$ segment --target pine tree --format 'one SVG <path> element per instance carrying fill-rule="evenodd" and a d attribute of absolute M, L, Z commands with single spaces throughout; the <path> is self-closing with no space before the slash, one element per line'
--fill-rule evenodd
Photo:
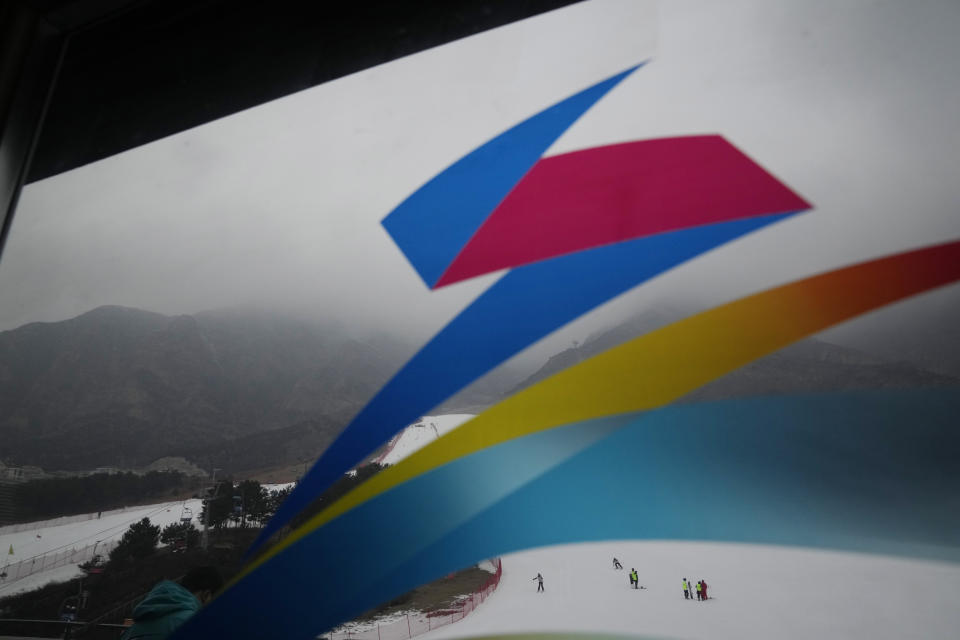
<path fill-rule="evenodd" d="M 191 548 L 196 546 L 200 539 L 200 531 L 191 523 L 179 522 L 175 522 L 167 525 L 160 534 L 160 542 L 170 545 L 175 545 L 182 540 L 187 548 Z"/>
<path fill-rule="evenodd" d="M 149 518 L 145 518 L 131 525 L 124 534 L 119 544 L 110 553 L 110 563 L 124 564 L 129 559 L 140 559 L 153 554 L 158 543 L 161 528 L 157 525 L 152 525 Z"/>

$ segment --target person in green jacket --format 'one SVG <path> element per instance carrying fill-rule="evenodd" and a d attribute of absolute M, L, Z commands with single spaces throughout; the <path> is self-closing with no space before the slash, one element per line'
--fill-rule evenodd
<path fill-rule="evenodd" d="M 168 636 L 194 614 L 222 587 L 223 581 L 218 571 L 213 567 L 196 567 L 185 575 L 180 584 L 167 580 L 158 583 L 137 606 L 133 613 L 134 624 L 121 635 L 121 640 L 162 640 Z"/>

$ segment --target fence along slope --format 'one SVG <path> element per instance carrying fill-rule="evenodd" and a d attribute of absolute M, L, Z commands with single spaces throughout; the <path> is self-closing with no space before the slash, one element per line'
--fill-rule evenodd
<path fill-rule="evenodd" d="M 325 634 L 320 637 L 330 640 L 406 640 L 461 620 L 493 593 L 499 585 L 502 574 L 502 559 L 495 559 L 496 571 L 481 587 L 452 607 L 436 612 L 416 614 L 408 614 L 401 618 L 389 623 L 379 624 L 372 628 L 361 631 L 336 631 Z"/>

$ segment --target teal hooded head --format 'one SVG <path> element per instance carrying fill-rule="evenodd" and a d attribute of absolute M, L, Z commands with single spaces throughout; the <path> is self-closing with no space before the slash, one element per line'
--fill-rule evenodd
<path fill-rule="evenodd" d="M 200 609 L 201 601 L 186 588 L 174 582 L 166 580 L 156 585 L 139 605 L 134 609 L 133 616 L 135 624 L 123 634 L 122 640 L 158 640 L 166 637 Z"/>
<path fill-rule="evenodd" d="M 222 579 L 218 571 L 212 567 L 197 567 L 184 576 L 181 584 L 167 580 L 158 583 L 134 610 L 133 614 L 134 624 L 121 636 L 121 640 L 160 640 L 168 636 L 201 608 L 222 585 Z"/>

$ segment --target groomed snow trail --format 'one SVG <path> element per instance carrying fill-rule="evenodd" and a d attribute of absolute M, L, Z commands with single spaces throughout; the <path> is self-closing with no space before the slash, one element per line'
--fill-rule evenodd
<path fill-rule="evenodd" d="M 386 452 L 377 460 L 383 464 L 394 464 L 464 423 L 475 416 L 471 414 L 446 414 L 435 416 L 423 416 L 419 421 L 408 426 L 391 440 Z"/>
<path fill-rule="evenodd" d="M 872 555 L 769 546 L 708 543 L 626 541 L 582 544 L 545 548 L 503 556 L 503 577 L 496 592 L 464 620 L 420 637 L 426 640 L 519 632 L 554 631 L 590 631 L 676 638 L 745 639 L 876 638 L 953 638 L 960 627 L 960 610 L 954 599 L 960 587 L 960 566 Z M 704 603 L 683 599 L 681 579 L 706 580 L 710 600 Z M 630 589 L 628 575 L 632 566 L 637 569 L 643 590 Z M 544 575 L 545 593 L 537 593 L 534 577 L 538 572 Z M 612 569 L 612 557 L 617 557 L 625 568 L 621 571 Z"/>
<path fill-rule="evenodd" d="M 149 505 L 122 511 L 103 512 L 102 518 L 53 526 L 40 527 L 36 529 L 14 533 L 0 534 L 0 546 L 3 552 L 0 568 L 33 558 L 42 564 L 44 554 L 54 554 L 65 549 L 80 548 L 121 538 L 131 524 L 145 517 L 149 518 L 152 524 L 164 527 L 169 524 L 180 520 L 184 505 L 191 510 L 195 526 L 202 506 L 199 499 Z M 56 569 L 39 572 L 19 580 L 5 580 L 0 583 L 0 598 L 40 587 L 50 582 L 68 580 L 80 573 L 75 564 Z"/>

